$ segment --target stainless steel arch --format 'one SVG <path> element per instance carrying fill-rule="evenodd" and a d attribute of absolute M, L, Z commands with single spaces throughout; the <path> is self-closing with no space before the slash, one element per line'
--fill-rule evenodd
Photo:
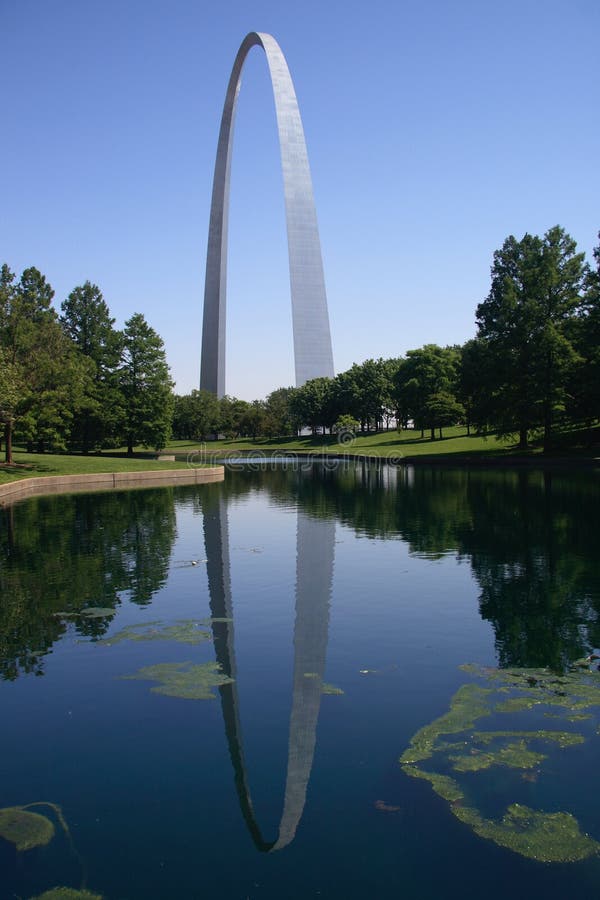
<path fill-rule="evenodd" d="M 278 44 L 270 34 L 250 32 L 242 42 L 234 63 L 227 90 L 221 122 L 214 175 L 208 239 L 203 321 L 200 387 L 221 396 L 225 393 L 227 243 L 231 156 L 236 106 L 241 84 L 241 73 L 248 51 L 256 44 L 264 49 L 269 67 L 275 103 L 283 174 L 288 242 L 296 386 L 316 377 L 334 377 L 333 358 L 321 252 L 311 178 L 303 129 L 294 88 L 285 58 Z"/>

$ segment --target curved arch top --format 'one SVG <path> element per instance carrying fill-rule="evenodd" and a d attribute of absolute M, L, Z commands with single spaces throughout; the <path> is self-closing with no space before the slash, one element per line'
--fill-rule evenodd
<path fill-rule="evenodd" d="M 241 72 L 249 50 L 256 45 L 261 46 L 266 54 L 274 95 L 283 175 L 289 260 L 296 385 L 300 386 L 310 379 L 323 376 L 334 377 L 333 358 L 320 244 L 310 171 L 303 129 L 294 88 L 285 58 L 278 44 L 270 34 L 251 32 L 244 39 L 237 54 L 228 85 L 221 122 L 214 175 L 209 227 L 204 304 L 200 387 L 221 397 L 225 392 L 226 299 L 228 223 L 231 156 L 236 105 L 241 83 Z"/>

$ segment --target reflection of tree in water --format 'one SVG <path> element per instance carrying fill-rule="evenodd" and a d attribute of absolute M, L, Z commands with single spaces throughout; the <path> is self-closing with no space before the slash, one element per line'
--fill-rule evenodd
<path fill-rule="evenodd" d="M 0 596 L 0 677 L 14 679 L 20 671 L 41 673 L 43 654 L 66 630 L 66 623 L 54 614 L 62 611 L 77 612 L 86 607 L 115 608 L 124 591 L 134 603 L 146 604 L 166 580 L 170 556 L 176 532 L 173 490 L 168 489 L 36 498 L 0 511 Z M 72 619 L 81 635 L 99 636 L 107 629 L 108 619 Z"/>
<path fill-rule="evenodd" d="M 560 667 L 600 642 L 600 573 L 596 561 L 600 517 L 598 482 L 592 474 L 582 476 L 523 471 L 519 472 L 491 472 L 470 481 L 469 501 L 473 514 L 473 531 L 460 537 L 461 549 L 470 556 L 473 571 L 481 589 L 480 605 L 482 616 L 493 623 L 496 633 L 496 642 L 501 665 Z"/>
<path fill-rule="evenodd" d="M 311 516 L 338 520 L 365 537 L 405 540 L 414 554 L 434 558 L 450 551 L 469 559 L 480 590 L 480 611 L 494 626 L 501 665 L 557 666 L 600 644 L 600 573 L 596 561 L 600 514 L 600 487 L 595 472 L 576 473 L 432 467 L 399 468 L 357 463 L 330 472 L 320 466 L 243 472 L 228 470 L 224 483 L 202 486 L 202 496 L 227 501 L 266 491 L 273 505 L 295 505 Z M 0 512 L 0 548 L 6 561 L 0 569 L 0 671 L 7 677 L 39 668 L 39 658 L 30 651 L 47 649 L 66 627 L 52 612 L 89 605 L 113 607 L 122 591 L 130 591 L 133 601 L 145 604 L 164 582 L 176 527 L 172 489 L 37 499 Z M 201 515 L 202 505 L 197 488 L 181 488 L 176 495 Z M 92 635 L 104 632 L 106 620 L 75 620 L 81 632 Z"/>
<path fill-rule="evenodd" d="M 229 472 L 223 490 L 236 494 L 259 489 L 261 481 L 274 501 L 289 505 L 294 498 L 311 515 L 336 518 L 359 534 L 374 538 L 395 538 L 405 540 L 414 554 L 434 558 L 450 552 L 469 559 L 479 587 L 481 615 L 494 625 L 500 665 L 559 667 L 600 643 L 600 571 L 597 565 L 597 536 L 600 531 L 600 486 L 595 473 L 552 473 L 539 470 L 459 469 L 420 466 L 395 470 L 385 466 L 358 463 L 333 472 L 320 470 L 255 473 L 248 479 Z"/>

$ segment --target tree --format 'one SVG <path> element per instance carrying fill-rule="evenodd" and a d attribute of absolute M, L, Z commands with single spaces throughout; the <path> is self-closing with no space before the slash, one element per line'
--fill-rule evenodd
<path fill-rule="evenodd" d="M 489 345 L 481 339 L 472 339 L 463 345 L 460 352 L 460 360 L 457 397 L 464 409 L 464 415 L 468 435 L 472 425 L 480 432 L 484 431 L 494 418 L 491 412 L 493 405 L 493 386 L 490 382 L 493 378 L 494 368 Z"/>
<path fill-rule="evenodd" d="M 265 406 L 265 423 L 267 436 L 271 437 L 278 436 L 287 436 L 295 433 L 296 429 L 296 424 L 292 415 L 290 407 L 290 397 L 294 389 L 282 387 L 272 392 L 267 396 Z"/>
<path fill-rule="evenodd" d="M 492 399 L 488 414 L 501 435 L 518 433 L 520 448 L 528 447 L 528 436 L 531 431 L 543 429 L 545 451 L 550 448 L 555 417 L 565 409 L 567 377 L 578 359 L 570 334 L 570 326 L 582 303 L 582 291 L 586 270 L 583 254 L 577 254 L 575 241 L 559 226 L 554 226 L 541 238 L 527 234 L 519 242 L 511 235 L 494 255 L 491 290 L 486 300 L 477 307 L 478 337 L 486 343 Z"/>
<path fill-rule="evenodd" d="M 432 398 L 440 394 L 449 395 L 456 401 L 455 393 L 457 388 L 460 353 L 456 347 L 441 347 L 432 343 L 421 348 L 408 351 L 405 359 L 397 370 L 395 393 L 395 401 L 402 418 L 412 418 L 416 426 L 421 429 L 422 436 L 426 427 L 430 427 L 431 439 L 435 440 L 435 427 L 440 427 Z"/>
<path fill-rule="evenodd" d="M 102 446 L 117 434 L 119 421 L 123 413 L 123 403 L 118 383 L 117 372 L 121 357 L 123 337 L 114 327 L 115 320 L 110 316 L 109 309 L 98 287 L 88 281 L 75 288 L 61 306 L 62 313 L 61 324 L 65 333 L 79 350 L 93 365 L 88 392 L 72 438 L 86 454 L 93 447 Z"/>
<path fill-rule="evenodd" d="M 569 386 L 570 391 L 569 410 L 573 418 L 579 421 L 583 420 L 589 426 L 600 418 L 600 245 L 593 250 L 596 268 L 588 271 L 585 291 L 583 301 L 571 332 L 571 336 L 579 357 L 578 362 L 573 371 Z"/>
<path fill-rule="evenodd" d="M 240 422 L 242 433 L 247 436 L 251 436 L 254 439 L 265 432 L 265 424 L 266 414 L 264 401 L 259 400 L 255 400 L 246 405 L 245 411 Z"/>
<path fill-rule="evenodd" d="M 228 438 L 233 439 L 243 434 L 243 424 L 246 418 L 247 412 L 250 405 L 247 401 L 225 395 L 220 401 L 220 428 Z"/>
<path fill-rule="evenodd" d="M 14 359 L 14 353 L 10 352 L 8 344 L 10 315 L 14 301 L 14 285 L 15 275 L 11 271 L 7 264 L 3 264 L 0 273 L 0 419 L 2 423 L 5 442 L 5 460 L 6 464 L 12 464 L 12 436 L 17 408 L 24 389 L 22 374 Z"/>
<path fill-rule="evenodd" d="M 164 447 L 170 435 L 173 407 L 172 383 L 162 340 L 146 321 L 142 314 L 136 313 L 126 322 L 123 335 L 124 341 L 123 361 L 119 371 L 119 382 L 125 405 L 124 432 L 128 456 L 132 456 L 134 444 L 139 443 L 159 449 Z"/>
<path fill-rule="evenodd" d="M 173 433 L 176 438 L 181 439 L 204 441 L 210 435 L 218 434 L 221 427 L 221 406 L 218 398 L 211 392 L 204 390 L 193 390 L 190 394 L 183 396 L 175 396 L 174 401 L 173 424 Z"/>
<path fill-rule="evenodd" d="M 319 377 L 308 381 L 303 385 L 292 392 L 289 399 L 290 407 L 292 415 L 300 424 L 309 426 L 314 434 L 319 427 L 331 427 L 337 416 L 333 414 L 333 379 L 325 377 Z"/>
<path fill-rule="evenodd" d="M 356 417 L 361 423 L 362 430 L 370 430 L 371 423 L 377 431 L 383 422 L 384 409 L 390 394 L 388 378 L 388 374 L 383 360 L 368 359 L 360 365 L 353 364 L 349 373 L 355 384 L 355 405 Z"/>
<path fill-rule="evenodd" d="M 70 440 L 73 427 L 85 406 L 85 399 L 90 390 L 92 375 L 92 367 L 90 361 L 79 353 L 71 342 L 64 334 L 56 320 L 44 325 L 39 331 L 39 341 L 35 350 L 35 363 L 27 369 L 26 377 L 28 393 L 21 405 L 16 431 L 18 437 L 26 442 L 31 450 L 35 442 L 39 453 L 49 450 L 65 450 Z"/>
<path fill-rule="evenodd" d="M 9 465 L 13 464 L 12 449 L 12 436 L 19 403 L 25 392 L 25 386 L 22 371 L 18 364 L 12 362 L 7 351 L 0 346 L 0 420 L 4 427 L 5 451 L 5 463 Z"/>
<path fill-rule="evenodd" d="M 0 347 L 2 351 L 3 371 L 0 404 L 2 408 L 7 463 L 12 461 L 12 437 L 14 431 L 31 446 L 37 440 L 39 449 L 44 450 L 48 446 L 64 448 L 86 384 L 87 372 L 85 366 L 78 364 L 74 347 L 61 331 L 55 311 L 51 305 L 54 292 L 44 276 L 34 267 L 26 268 L 17 284 L 8 266 L 4 265 L 0 273 Z"/>
<path fill-rule="evenodd" d="M 360 423 L 350 415 L 344 414 L 339 417 L 334 424 L 332 429 L 335 434 L 338 435 L 338 442 L 342 442 L 347 443 L 351 440 L 353 435 L 355 436 L 360 426 Z"/>
<path fill-rule="evenodd" d="M 447 391 L 439 391 L 428 396 L 425 406 L 424 413 L 431 429 L 439 428 L 439 438 L 443 439 L 442 428 L 446 426 L 450 426 L 456 423 L 465 416 L 465 410 L 463 405 L 456 400 L 455 396 Z"/>

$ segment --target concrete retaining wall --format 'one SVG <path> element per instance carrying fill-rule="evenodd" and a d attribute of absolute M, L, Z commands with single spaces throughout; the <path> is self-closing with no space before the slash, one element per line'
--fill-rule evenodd
<path fill-rule="evenodd" d="M 5 506 L 33 495 L 38 495 L 118 489 L 171 486 L 217 482 L 224 480 L 224 466 L 218 465 L 211 467 L 150 471 L 103 473 L 24 478 L 10 484 L 0 485 L 0 506 Z"/>

